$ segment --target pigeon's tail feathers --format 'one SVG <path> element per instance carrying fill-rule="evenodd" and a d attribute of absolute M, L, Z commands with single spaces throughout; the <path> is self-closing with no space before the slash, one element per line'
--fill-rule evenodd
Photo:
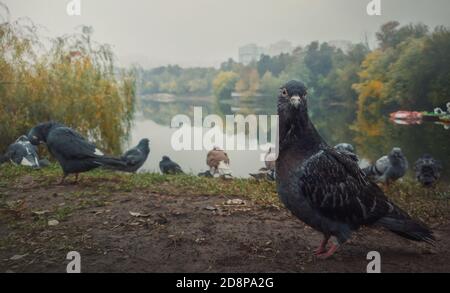
<path fill-rule="evenodd" d="M 406 217 L 402 218 L 395 217 L 391 216 L 387 216 L 380 219 L 377 223 L 394 233 L 407 239 L 415 241 L 423 241 L 431 245 L 435 245 L 435 239 L 431 230 L 424 224 L 418 222 Z"/>
<path fill-rule="evenodd" d="M 112 157 L 106 156 L 100 156 L 94 159 L 94 161 L 101 166 L 110 169 L 117 170 L 121 170 L 127 166 L 126 162 L 123 160 L 119 158 Z"/>

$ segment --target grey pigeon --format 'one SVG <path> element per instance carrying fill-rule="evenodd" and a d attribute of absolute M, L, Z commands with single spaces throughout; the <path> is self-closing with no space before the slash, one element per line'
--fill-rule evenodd
<path fill-rule="evenodd" d="M 31 144 L 27 136 L 23 135 L 17 139 L 14 143 L 9 146 L 2 160 L 5 162 L 9 160 L 14 164 L 21 165 L 37 169 L 40 168 L 39 159 L 37 152 L 37 150 L 35 146 Z"/>
<path fill-rule="evenodd" d="M 430 154 L 425 154 L 415 162 L 414 171 L 415 171 L 416 179 L 419 182 L 425 187 L 429 187 L 436 183 L 439 179 L 441 175 L 441 172 L 443 168 L 441 163 L 433 158 Z"/>
<path fill-rule="evenodd" d="M 124 168 L 116 168 L 116 170 L 132 173 L 138 172 L 136 171 L 141 168 L 147 159 L 150 152 L 149 141 L 148 139 L 142 139 L 137 146 L 125 152 L 120 158 L 127 164 Z"/>
<path fill-rule="evenodd" d="M 35 145 L 42 143 L 46 144 L 49 151 L 61 165 L 64 173 L 61 182 L 62 183 L 69 174 L 75 174 L 77 183 L 79 173 L 86 172 L 99 167 L 116 168 L 123 168 L 127 164 L 120 159 L 104 155 L 94 144 L 88 141 L 81 135 L 74 130 L 62 124 L 55 122 L 47 122 L 38 125 L 29 131 L 28 136 L 31 142 Z"/>
<path fill-rule="evenodd" d="M 162 159 L 159 164 L 160 169 L 163 174 L 169 174 L 173 175 L 178 174 L 182 174 L 184 173 L 179 165 L 171 160 L 168 156 L 163 156 Z"/>
<path fill-rule="evenodd" d="M 346 143 L 340 143 L 334 147 L 335 149 L 341 152 L 345 151 L 351 153 L 356 154 L 355 149 L 352 144 Z"/>
<path fill-rule="evenodd" d="M 353 145 L 348 143 L 340 143 L 334 147 L 338 152 L 342 153 L 351 157 L 357 161 L 360 168 L 362 169 L 366 168 L 370 165 L 368 161 L 364 159 L 360 159 L 358 155 L 357 156 L 356 151 Z"/>
<path fill-rule="evenodd" d="M 366 175 L 376 182 L 379 182 L 389 184 L 401 178 L 406 174 L 408 167 L 408 162 L 401 149 L 396 147 L 386 156 L 384 156 L 377 160 L 375 164 L 364 169 L 363 170 Z"/>
<path fill-rule="evenodd" d="M 281 90 L 278 100 L 279 127 L 280 149 L 277 164 L 277 191 L 282 202 L 294 215 L 307 224 L 324 235 L 324 239 L 315 254 L 322 258 L 326 258 L 330 256 L 344 243 L 351 237 L 352 232 L 357 230 L 362 226 L 368 226 L 377 224 L 401 236 L 412 240 L 433 243 L 434 239 L 432 233 L 426 225 L 414 220 L 404 211 L 388 199 L 380 188 L 367 177 L 358 166 L 357 162 L 351 157 L 337 151 L 326 143 L 318 133 L 308 116 L 307 103 L 307 90 L 303 83 L 296 81 L 289 81 Z M 332 241 L 330 249 L 326 248 L 331 237 Z"/>
<path fill-rule="evenodd" d="M 198 175 L 196 176 L 200 177 L 213 178 L 214 176 L 212 175 L 210 170 L 206 170 L 206 171 L 198 173 Z"/>
<path fill-rule="evenodd" d="M 275 171 L 276 167 L 276 163 L 277 155 L 272 148 L 269 148 L 269 149 L 265 156 L 265 163 L 266 169 L 273 171 Z"/>
<path fill-rule="evenodd" d="M 258 172 L 256 173 L 250 173 L 249 175 L 254 178 L 258 180 L 263 180 L 274 181 L 275 179 L 275 171 L 267 168 L 260 168 Z"/>

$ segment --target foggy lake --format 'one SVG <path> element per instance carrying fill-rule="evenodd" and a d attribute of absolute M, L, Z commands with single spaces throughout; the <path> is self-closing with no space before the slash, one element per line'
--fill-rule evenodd
<path fill-rule="evenodd" d="M 171 138 L 177 129 L 169 126 L 174 115 L 183 114 L 188 116 L 193 120 L 194 107 L 202 107 L 203 113 L 203 118 L 213 113 L 220 116 L 241 114 L 245 116 L 251 114 L 261 115 L 259 114 L 272 115 L 276 114 L 276 99 L 271 97 L 260 97 L 238 98 L 219 101 L 213 97 L 180 97 L 178 98 L 164 100 L 153 98 L 142 99 L 138 113 L 134 121 L 127 147 L 137 144 L 140 139 L 146 137 L 150 139 L 151 153 L 141 172 L 159 172 L 159 162 L 164 155 L 168 156 L 179 164 L 186 173 L 195 174 L 207 170 L 206 157 L 208 150 L 196 151 L 175 151 L 171 146 Z M 445 125 L 430 123 L 425 123 L 418 125 L 399 125 L 389 121 L 387 117 L 380 117 L 383 121 L 380 136 L 365 135 L 363 131 L 355 132 L 355 125 L 351 125 L 352 121 L 345 121 L 346 117 L 351 117 L 346 109 L 330 105 L 330 108 L 317 111 L 312 115 L 312 119 L 321 134 L 330 145 L 345 142 L 352 143 L 360 157 L 372 161 L 387 153 L 394 147 L 401 147 L 408 160 L 410 166 L 408 176 L 413 176 L 413 164 L 421 156 L 427 152 L 443 163 L 444 167 L 443 178 L 449 178 L 449 172 L 444 168 L 449 165 L 450 151 L 450 132 Z M 246 178 L 250 173 L 255 172 L 265 164 L 260 159 L 262 150 L 250 151 L 227 150 L 234 176 Z"/>

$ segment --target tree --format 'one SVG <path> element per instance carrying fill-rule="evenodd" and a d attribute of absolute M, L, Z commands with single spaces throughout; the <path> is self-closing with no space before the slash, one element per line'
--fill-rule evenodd
<path fill-rule="evenodd" d="M 260 82 L 260 88 L 261 92 L 270 96 L 276 96 L 282 83 L 279 79 L 273 76 L 271 72 L 266 72 L 263 76 Z"/>
<path fill-rule="evenodd" d="M 231 94 L 235 87 L 238 79 L 238 75 L 236 73 L 228 71 L 225 72 L 221 71 L 216 77 L 213 82 L 213 91 L 215 96 L 221 99 L 226 99 L 231 97 Z"/>
<path fill-rule="evenodd" d="M 128 135 L 134 110 L 135 90 L 135 80 L 132 72 L 118 71 L 114 70 L 113 53 L 108 45 L 94 45 L 91 41 L 91 30 L 83 30 L 82 34 L 68 35 L 55 39 L 50 50 L 45 50 L 38 56 L 35 52 L 39 39 L 33 28 L 19 23 L 6 21 L 0 25 L 0 151 L 1 152 L 21 135 L 26 134 L 30 128 L 43 121 L 55 120 L 75 128 L 95 142 L 101 148 L 109 152 L 120 153 L 123 141 Z"/>

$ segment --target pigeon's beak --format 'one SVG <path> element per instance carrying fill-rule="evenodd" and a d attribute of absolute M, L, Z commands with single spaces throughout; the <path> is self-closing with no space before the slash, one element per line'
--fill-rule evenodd
<path fill-rule="evenodd" d="M 298 95 L 297 95 L 290 97 L 290 101 L 291 105 L 292 105 L 296 108 L 298 108 L 302 102 L 301 99 L 302 98 Z"/>

